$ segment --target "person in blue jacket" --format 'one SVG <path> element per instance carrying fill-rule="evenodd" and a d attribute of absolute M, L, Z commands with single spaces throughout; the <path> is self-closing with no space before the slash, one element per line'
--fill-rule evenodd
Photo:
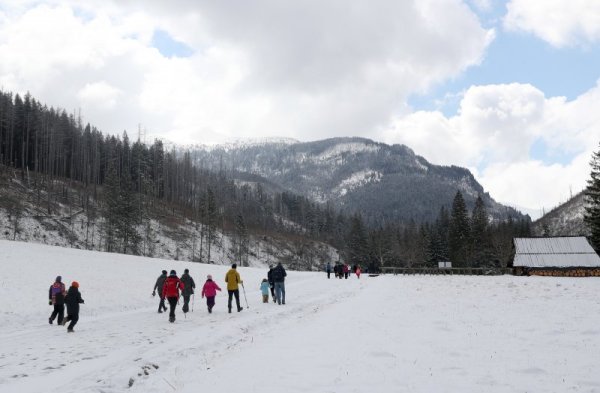
<path fill-rule="evenodd" d="M 269 299 L 270 284 L 269 283 L 267 279 L 266 278 L 262 280 L 260 287 L 260 289 L 262 293 L 263 303 L 268 303 Z"/>

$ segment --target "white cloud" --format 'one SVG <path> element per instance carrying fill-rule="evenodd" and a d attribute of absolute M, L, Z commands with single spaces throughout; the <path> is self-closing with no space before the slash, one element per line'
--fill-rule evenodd
<path fill-rule="evenodd" d="M 510 30 L 530 32 L 554 46 L 559 47 L 594 44 L 600 42 L 600 2 L 595 0 L 511 0 L 507 5 L 507 13 L 504 19 L 504 27 Z"/>
<path fill-rule="evenodd" d="M 514 163 L 496 163 L 486 168 L 479 179 L 489 192 L 499 200 L 510 205 L 523 207 L 537 213 L 536 218 L 540 215 L 543 210 L 548 211 L 569 199 L 571 195 L 581 191 L 584 187 L 590 171 L 589 162 L 592 153 L 588 151 L 580 154 L 567 164 L 545 164 L 537 160 Z"/>
<path fill-rule="evenodd" d="M 449 165 L 454 164 L 471 168 L 486 189 L 499 201 L 535 210 L 554 207 L 560 202 L 564 202 L 571 191 L 577 192 L 582 190 L 589 175 L 589 160 L 600 139 L 600 112 L 594 109 L 600 107 L 600 84 L 574 100 L 568 101 L 563 97 L 546 98 L 541 91 L 528 84 L 474 86 L 466 91 L 457 114 L 449 118 L 438 112 L 418 112 L 396 119 L 389 128 L 382 131 L 382 139 L 390 143 L 405 143 L 434 163 Z M 546 154 L 566 155 L 573 158 L 563 163 L 551 163 L 537 159 L 531 151 L 534 144 L 541 141 L 547 149 Z"/>
<path fill-rule="evenodd" d="M 104 81 L 98 81 L 100 82 L 88 83 L 78 92 L 77 96 L 84 105 L 92 107 L 98 107 L 106 109 L 114 109 L 117 103 L 118 96 L 122 94 L 122 93 L 119 89 L 112 86 Z"/>
<path fill-rule="evenodd" d="M 51 105 L 70 109 L 81 108 L 84 118 L 108 133 L 136 129 L 140 122 L 155 135 L 167 136 L 177 141 L 217 142 L 232 136 L 240 137 L 281 135 L 307 140 L 344 135 L 367 135 L 390 120 L 392 114 L 404 110 L 407 97 L 459 74 L 468 67 L 479 63 L 495 32 L 484 29 L 469 8 L 459 0 L 437 1 L 409 1 L 380 0 L 367 3 L 345 0 L 288 2 L 284 4 L 265 0 L 250 3 L 238 1 L 99 1 L 49 0 L 45 2 L 4 0 L 2 4 L 6 18 L 0 18 L 0 82 L 5 90 L 29 91 L 37 98 Z M 192 47 L 194 54 L 187 58 L 168 58 L 152 47 L 151 38 L 157 28 Z M 102 108 L 98 107 L 98 96 L 111 95 Z M 106 108 L 114 112 L 107 117 Z"/>

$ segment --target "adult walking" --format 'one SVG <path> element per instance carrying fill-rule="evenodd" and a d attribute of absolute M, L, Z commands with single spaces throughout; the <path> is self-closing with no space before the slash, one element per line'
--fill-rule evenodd
<path fill-rule="evenodd" d="M 327 278 L 330 279 L 331 269 L 332 271 L 331 263 L 329 262 L 327 262 L 326 266 Z"/>
<path fill-rule="evenodd" d="M 62 325 L 67 324 L 65 323 L 70 322 L 67 331 L 70 333 L 74 332 L 74 327 L 78 321 L 80 308 L 79 304 L 85 303 L 81 297 L 81 293 L 79 291 L 79 284 L 77 281 L 73 281 L 65 297 L 65 303 L 67 307 L 67 317 L 62 321 Z"/>
<path fill-rule="evenodd" d="M 175 270 L 171 270 L 163 285 L 162 293 L 169 303 L 170 307 L 169 322 L 174 323 L 176 318 L 175 317 L 175 311 L 178 301 L 180 294 L 179 290 L 184 290 L 184 285 L 178 277 Z"/>
<path fill-rule="evenodd" d="M 158 292 L 160 300 L 159 304 L 158 313 L 162 313 L 162 312 L 167 310 L 167 307 L 165 305 L 165 299 L 163 295 L 162 296 L 163 291 L 164 283 L 167 278 L 167 271 L 163 270 L 161 275 L 157 278 L 152 294 L 152 296 L 156 296 L 156 292 L 158 289 Z"/>
<path fill-rule="evenodd" d="M 184 269 L 184 273 L 180 279 L 184 286 L 182 293 L 183 298 L 184 302 L 182 309 L 183 312 L 186 313 L 189 311 L 189 305 L 190 297 L 194 294 L 195 284 L 194 280 L 189 274 L 189 269 Z"/>
<path fill-rule="evenodd" d="M 64 310 L 66 290 L 64 283 L 62 283 L 62 276 L 57 276 L 54 283 L 50 286 L 49 293 L 49 305 L 53 305 L 53 311 L 49 319 L 49 324 L 52 324 L 55 318 L 58 317 L 57 322 L 60 326 L 62 323 L 64 316 Z"/>
<path fill-rule="evenodd" d="M 232 307 L 232 297 L 235 297 L 237 307 L 237 311 L 241 312 L 243 308 L 240 306 L 239 293 L 239 284 L 244 284 L 240 276 L 236 269 L 237 269 L 237 264 L 232 264 L 231 269 L 226 273 L 225 280 L 227 284 L 228 296 L 228 312 L 231 313 Z"/>
<path fill-rule="evenodd" d="M 280 261 L 273 270 L 272 276 L 275 284 L 275 293 L 278 305 L 285 304 L 285 290 L 284 281 L 287 274 Z"/>
<path fill-rule="evenodd" d="M 269 265 L 269 270 L 267 274 L 267 279 L 269 284 L 270 290 L 272 296 L 273 302 L 276 302 L 275 294 L 274 289 L 275 285 L 272 277 L 273 265 Z"/>

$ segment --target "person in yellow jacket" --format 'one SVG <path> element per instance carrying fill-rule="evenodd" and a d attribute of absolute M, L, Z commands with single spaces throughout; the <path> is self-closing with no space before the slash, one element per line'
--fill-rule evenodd
<path fill-rule="evenodd" d="M 239 293 L 239 288 L 238 284 L 243 284 L 239 274 L 236 269 L 238 264 L 233 264 L 230 270 L 226 273 L 225 280 L 227 284 L 228 296 L 228 312 L 231 313 L 232 307 L 232 296 L 235 296 L 237 307 L 238 312 L 242 311 L 243 308 L 240 306 Z"/>

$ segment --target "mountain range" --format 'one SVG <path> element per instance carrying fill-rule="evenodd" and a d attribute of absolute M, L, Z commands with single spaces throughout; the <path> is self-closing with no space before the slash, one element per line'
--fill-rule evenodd
<path fill-rule="evenodd" d="M 527 217 L 515 209 L 496 202 L 483 188 L 468 169 L 456 166 L 443 166 L 432 164 L 405 145 L 389 145 L 358 137 L 345 137 L 309 142 L 300 142 L 287 139 L 271 140 L 216 146 L 198 146 L 188 147 L 196 164 L 211 170 L 228 170 L 238 182 L 260 183 L 267 187 L 286 190 L 302 195 L 321 203 L 329 203 L 350 214 L 359 212 L 370 223 L 382 224 L 390 220 L 405 222 L 430 222 L 436 219 L 442 206 L 449 208 L 457 191 L 461 191 L 468 208 L 472 208 L 478 195 L 482 197 L 492 221 L 509 218 L 520 219 Z"/>

